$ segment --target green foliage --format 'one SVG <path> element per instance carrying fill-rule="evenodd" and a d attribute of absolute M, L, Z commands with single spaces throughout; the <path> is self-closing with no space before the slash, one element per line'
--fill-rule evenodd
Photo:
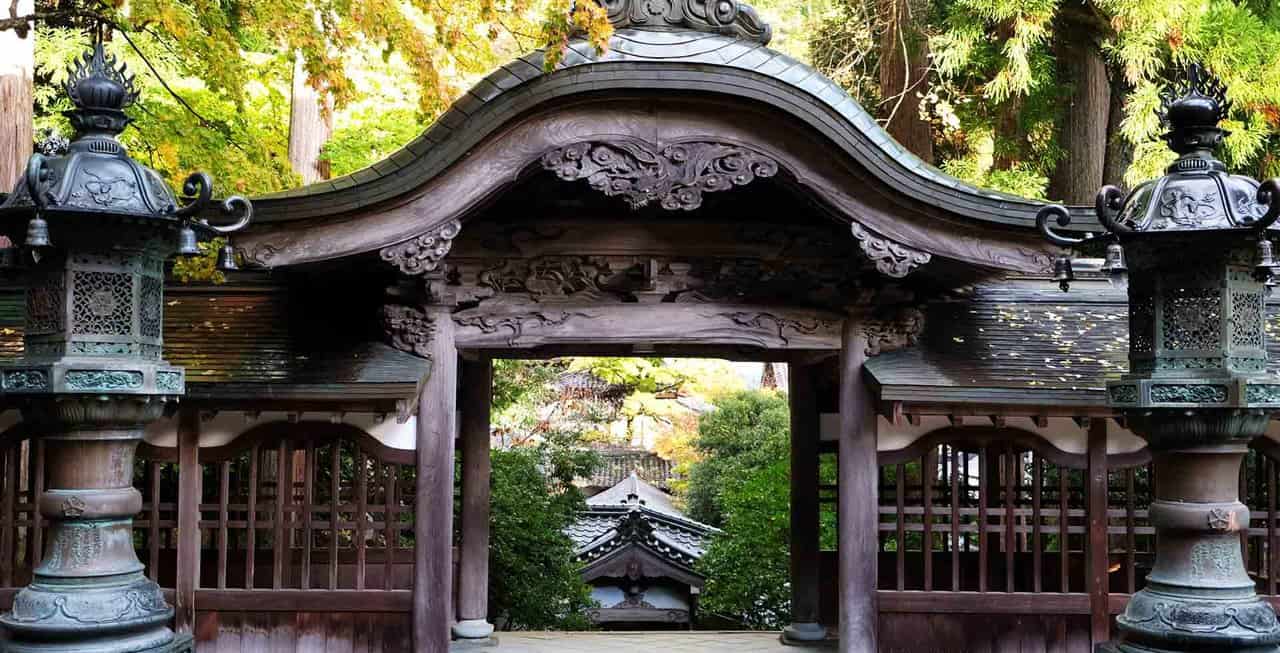
<path fill-rule="evenodd" d="M 701 609 L 756 629 L 778 629 L 790 623 L 789 520 L 789 460 L 780 460 L 762 468 L 750 469 L 744 476 L 731 480 L 719 496 L 724 523 L 723 532 L 715 538 L 697 565 L 707 579 L 700 602 Z"/>
<path fill-rule="evenodd" d="M 724 397 L 716 403 L 716 410 L 704 414 L 700 420 L 695 445 L 703 459 L 692 465 L 684 500 L 688 513 L 693 519 L 716 526 L 725 524 L 724 489 L 736 479 L 742 478 L 752 470 L 761 469 L 775 462 L 789 459 L 789 408 L 786 399 L 777 393 L 768 391 L 746 391 Z"/>
<path fill-rule="evenodd" d="M 573 554 L 573 544 L 564 531 L 585 507 L 583 496 L 571 481 L 576 477 L 589 475 L 599 463 L 598 457 L 575 446 L 576 438 L 566 434 L 553 434 L 540 446 L 492 451 L 489 614 L 510 630 L 544 629 L 579 630 L 590 626 L 581 611 L 591 606 L 590 589 L 581 579 Z"/>
<path fill-rule="evenodd" d="M 376 107 L 365 107 L 357 114 L 350 117 L 348 125 L 335 130 L 323 148 L 321 159 L 329 163 L 332 176 L 339 177 L 369 166 L 388 157 L 422 132 L 423 128 L 417 118 L 416 112 L 407 107 L 398 107 L 387 110 L 380 110 Z"/>

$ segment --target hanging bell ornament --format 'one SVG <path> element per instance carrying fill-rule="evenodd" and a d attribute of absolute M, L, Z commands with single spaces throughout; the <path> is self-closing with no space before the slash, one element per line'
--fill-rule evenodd
<path fill-rule="evenodd" d="M 219 251 L 216 266 L 221 271 L 234 271 L 239 269 L 238 265 L 236 261 L 236 256 L 232 245 L 228 240 Z"/>
<path fill-rule="evenodd" d="M 1054 270 L 1053 279 L 1059 283 L 1060 289 L 1064 292 L 1069 292 L 1070 284 L 1074 279 L 1074 274 L 1071 259 L 1067 254 L 1061 254 L 1054 260 Z"/>
<path fill-rule="evenodd" d="M 190 225 L 185 225 L 179 232 L 179 245 L 176 253 L 181 256 L 196 256 L 200 254 L 200 250 L 198 246 L 197 234 Z"/>
<path fill-rule="evenodd" d="M 1256 251 L 1257 262 L 1254 268 L 1254 275 L 1257 280 L 1262 281 L 1267 281 L 1271 279 L 1275 272 L 1276 262 L 1274 258 L 1273 245 L 1271 241 L 1262 237 L 1257 243 L 1257 253 Z"/>
<path fill-rule="evenodd" d="M 25 245 L 30 248 L 46 248 L 51 246 L 47 222 L 38 215 L 29 220 L 25 242 Z"/>
<path fill-rule="evenodd" d="M 1107 246 L 1103 265 L 1101 266 L 1100 270 L 1108 274 L 1112 283 L 1118 285 L 1124 285 L 1127 281 L 1127 265 L 1125 260 L 1123 248 L 1119 243 L 1113 242 Z"/>

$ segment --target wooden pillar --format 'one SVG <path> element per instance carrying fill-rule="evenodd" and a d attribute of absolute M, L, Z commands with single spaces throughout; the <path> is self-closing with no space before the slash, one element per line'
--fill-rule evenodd
<path fill-rule="evenodd" d="M 487 619 L 487 596 L 489 569 L 490 464 L 490 405 L 492 393 L 492 359 L 484 358 L 473 362 L 464 362 L 462 367 L 461 424 L 460 430 L 462 462 L 461 541 L 457 622 L 452 629 L 458 639 L 485 639 L 493 633 L 493 626 Z"/>
<path fill-rule="evenodd" d="M 877 438 L 875 414 L 870 393 L 863 376 L 863 365 L 867 357 L 867 338 L 858 320 L 851 317 L 844 322 L 840 360 L 839 500 L 840 641 L 840 653 L 875 653 L 877 649 L 878 614 L 877 595 L 878 490 Z"/>
<path fill-rule="evenodd" d="M 20 175 L 24 172 L 27 161 L 33 150 L 33 100 L 34 30 L 21 34 L 15 30 L 0 31 L 0 192 L 12 191 Z M 10 18 L 10 8 L 15 16 L 29 16 L 34 10 L 34 0 L 12 0 L 4 4 L 3 17 Z"/>
<path fill-rule="evenodd" d="M 451 311 L 443 307 L 427 306 L 424 310 L 434 329 L 429 347 L 431 365 L 428 378 L 421 386 L 418 402 L 416 454 L 415 541 L 413 604 L 413 636 L 415 653 L 448 653 L 450 640 L 452 581 L 452 519 L 457 360 Z"/>
<path fill-rule="evenodd" d="M 181 409 L 178 416 L 178 468 L 179 486 L 178 490 L 176 583 L 174 604 L 175 612 L 175 631 L 180 634 L 190 633 L 195 622 L 195 593 L 198 586 L 201 544 L 199 525 L 202 475 L 198 457 L 200 429 L 199 409 L 188 406 Z"/>
<path fill-rule="evenodd" d="M 826 631 L 819 621 L 819 592 L 820 524 L 818 488 L 819 484 L 819 419 L 813 365 L 792 362 L 788 371 L 791 435 L 790 538 L 790 568 L 792 595 L 792 623 L 784 629 L 784 639 L 799 642 L 819 641 L 825 639 Z"/>
<path fill-rule="evenodd" d="M 1088 533 L 1087 578 L 1087 590 L 1090 600 L 1091 640 L 1095 645 L 1109 640 L 1108 580 L 1109 552 L 1107 529 L 1107 432 L 1108 422 L 1106 418 L 1095 417 L 1090 420 L 1088 430 L 1087 469 L 1088 477 L 1087 500 Z"/>

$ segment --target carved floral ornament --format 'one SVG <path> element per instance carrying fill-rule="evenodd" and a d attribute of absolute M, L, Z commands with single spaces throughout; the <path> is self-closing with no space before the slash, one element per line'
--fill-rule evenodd
<path fill-rule="evenodd" d="M 406 275 L 418 275 L 436 271 L 452 248 L 452 242 L 460 234 L 462 224 L 455 219 L 431 229 L 409 240 L 383 248 L 379 253 L 382 259 L 395 265 Z"/>
<path fill-rule="evenodd" d="M 656 201 L 663 209 L 691 211 L 700 207 L 705 193 L 718 192 L 749 184 L 757 179 L 773 177 L 778 173 L 779 165 L 774 159 L 741 146 L 704 141 L 659 145 L 631 139 L 605 142 L 581 142 L 550 151 L 541 158 L 541 166 L 566 181 L 586 180 L 592 188 L 611 197 L 620 196 L 635 210 Z"/>
<path fill-rule="evenodd" d="M 383 308 L 384 330 L 393 348 L 428 359 L 431 358 L 431 340 L 435 330 L 434 317 L 425 312 L 408 306 L 398 305 L 390 305 Z"/>
<path fill-rule="evenodd" d="M 612 24 L 617 28 L 681 29 L 722 34 L 748 39 L 767 45 L 772 37 L 771 27 L 761 19 L 753 8 L 736 0 L 596 0 L 605 9 Z"/>
<path fill-rule="evenodd" d="M 931 261 L 931 254 L 906 246 L 871 231 L 854 221 L 851 225 L 852 234 L 865 254 L 874 262 L 878 271 L 892 278 L 903 278 L 919 267 Z"/>

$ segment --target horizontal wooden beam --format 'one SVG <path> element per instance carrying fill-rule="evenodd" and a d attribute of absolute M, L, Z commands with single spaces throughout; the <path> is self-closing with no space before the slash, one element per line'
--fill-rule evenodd
<path fill-rule="evenodd" d="M 977 592 L 899 591 L 878 590 L 877 594 L 880 613 L 969 614 L 1013 614 L 1042 615 L 1047 614 L 1064 615 L 1068 614 L 1089 615 L 1089 595 L 1082 593 Z"/>
<path fill-rule="evenodd" d="M 196 590 L 195 597 L 197 610 L 230 610 L 250 612 L 410 612 L 413 603 L 410 590 L 253 590 Z"/>
<path fill-rule="evenodd" d="M 701 303 L 679 303 L 588 305 L 546 303 L 498 306 L 482 306 L 454 313 L 456 343 L 459 349 L 505 350 L 571 346 L 581 348 L 624 345 L 633 347 L 632 354 L 648 354 L 663 346 L 700 346 L 739 347 L 776 350 L 839 350 L 843 315 L 821 310 Z"/>

